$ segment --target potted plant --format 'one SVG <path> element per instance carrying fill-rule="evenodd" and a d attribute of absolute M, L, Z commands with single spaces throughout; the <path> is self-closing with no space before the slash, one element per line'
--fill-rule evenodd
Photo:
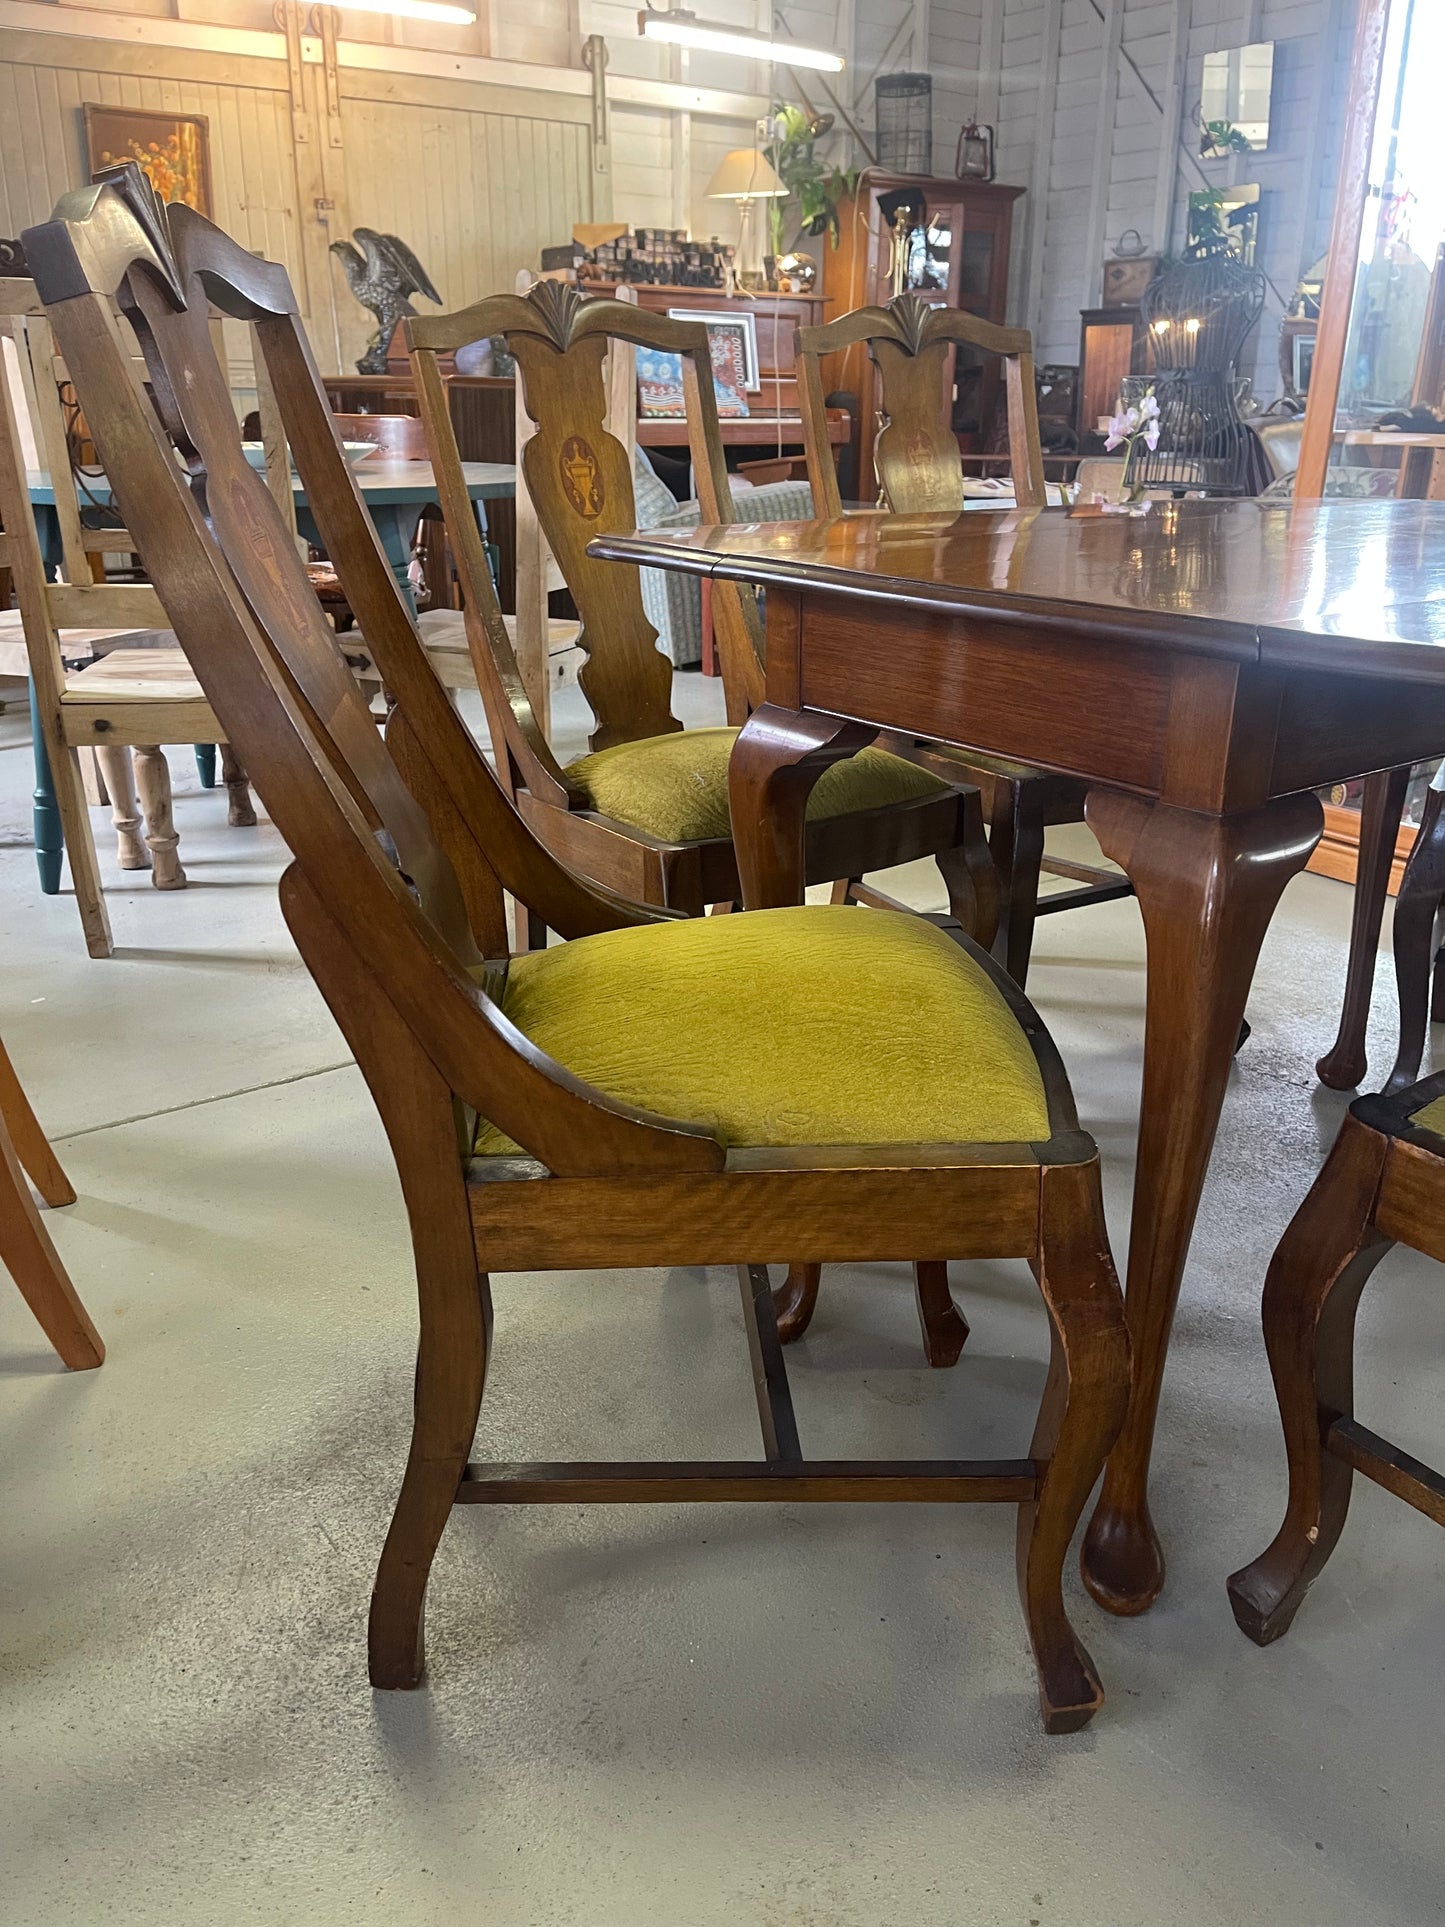
<path fill-rule="evenodd" d="M 780 105 L 768 123 L 767 157 L 790 192 L 786 200 L 777 197 L 768 203 L 772 251 L 775 256 L 784 252 L 785 215 L 796 221 L 799 233 L 819 238 L 826 232 L 836 248 L 839 236 L 838 201 L 856 191 L 859 169 L 826 166 L 816 154 L 816 142 L 832 125 L 831 116 L 813 115 L 794 105 Z"/>

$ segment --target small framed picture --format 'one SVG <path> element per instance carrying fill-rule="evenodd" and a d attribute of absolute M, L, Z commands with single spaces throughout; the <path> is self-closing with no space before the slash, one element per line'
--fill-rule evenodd
<path fill-rule="evenodd" d="M 730 383 L 745 393 L 759 393 L 761 388 L 755 315 L 751 313 L 681 308 L 668 311 L 670 318 L 704 323 L 708 328 L 713 350 L 714 367 L 720 382 L 728 370 Z"/>
<path fill-rule="evenodd" d="M 89 102 L 83 104 L 88 173 L 93 177 L 99 169 L 137 161 L 163 202 L 180 202 L 210 218 L 212 206 L 208 119 L 202 115 L 136 109 Z"/>
<path fill-rule="evenodd" d="M 1296 393 L 1301 396 L 1307 395 L 1311 378 L 1316 339 L 1315 335 L 1301 334 L 1295 336 L 1292 345 L 1293 369 L 1293 386 Z"/>
<path fill-rule="evenodd" d="M 641 347 L 637 351 L 638 410 L 641 417 L 649 419 L 683 419 L 686 413 L 682 354 Z M 718 414 L 723 419 L 747 417 L 750 412 L 737 361 L 740 351 L 735 338 L 708 330 Z"/>

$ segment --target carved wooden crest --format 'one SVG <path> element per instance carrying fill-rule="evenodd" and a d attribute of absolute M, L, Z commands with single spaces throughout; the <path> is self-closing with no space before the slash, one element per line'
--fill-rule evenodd
<path fill-rule="evenodd" d="M 920 353 L 924 344 L 924 336 L 929 318 L 933 312 L 933 304 L 922 300 L 915 291 L 908 290 L 892 298 L 888 304 L 888 313 L 896 320 L 902 345 L 913 355 Z"/>
<path fill-rule="evenodd" d="M 565 351 L 570 344 L 578 315 L 588 299 L 577 287 L 567 283 L 550 280 L 536 282 L 524 298 L 542 320 L 546 334 L 558 349 Z"/>

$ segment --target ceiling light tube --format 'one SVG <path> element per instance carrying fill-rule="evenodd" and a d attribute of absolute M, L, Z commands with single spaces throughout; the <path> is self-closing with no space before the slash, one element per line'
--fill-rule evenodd
<path fill-rule="evenodd" d="M 468 25 L 476 23 L 477 15 L 472 8 L 449 3 L 449 0 L 338 0 L 339 10 L 395 15 L 449 25 Z"/>
<path fill-rule="evenodd" d="M 794 67 L 830 72 L 842 72 L 846 62 L 837 54 L 804 46 L 766 34 L 697 18 L 693 13 L 679 9 L 664 13 L 646 9 L 638 14 L 640 35 L 657 41 L 695 49 L 732 54 Z"/>

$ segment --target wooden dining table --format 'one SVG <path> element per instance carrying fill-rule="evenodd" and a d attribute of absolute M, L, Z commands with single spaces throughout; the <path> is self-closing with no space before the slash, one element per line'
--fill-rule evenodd
<path fill-rule="evenodd" d="M 598 538 L 593 554 L 766 587 L 766 700 L 741 731 L 730 768 L 732 820 L 748 908 L 802 901 L 804 807 L 822 770 L 891 729 L 1086 779 L 1088 825 L 1135 885 L 1146 932 L 1148 968 L 1143 1091 L 1126 1287 L 1135 1372 L 1132 1405 L 1085 1539 L 1084 1579 L 1110 1611 L 1140 1613 L 1159 1595 L 1166 1566 L 1147 1503 L 1149 1462 L 1175 1305 L 1256 959 L 1285 883 L 1304 866 L 1322 830 L 1321 786 L 1445 753 L 1445 504 L 1395 500 L 1280 503 L 1240 500 L 1156 503 L 1142 516 L 1041 509 L 900 516 L 869 510 L 822 522 L 667 530 Z"/>

